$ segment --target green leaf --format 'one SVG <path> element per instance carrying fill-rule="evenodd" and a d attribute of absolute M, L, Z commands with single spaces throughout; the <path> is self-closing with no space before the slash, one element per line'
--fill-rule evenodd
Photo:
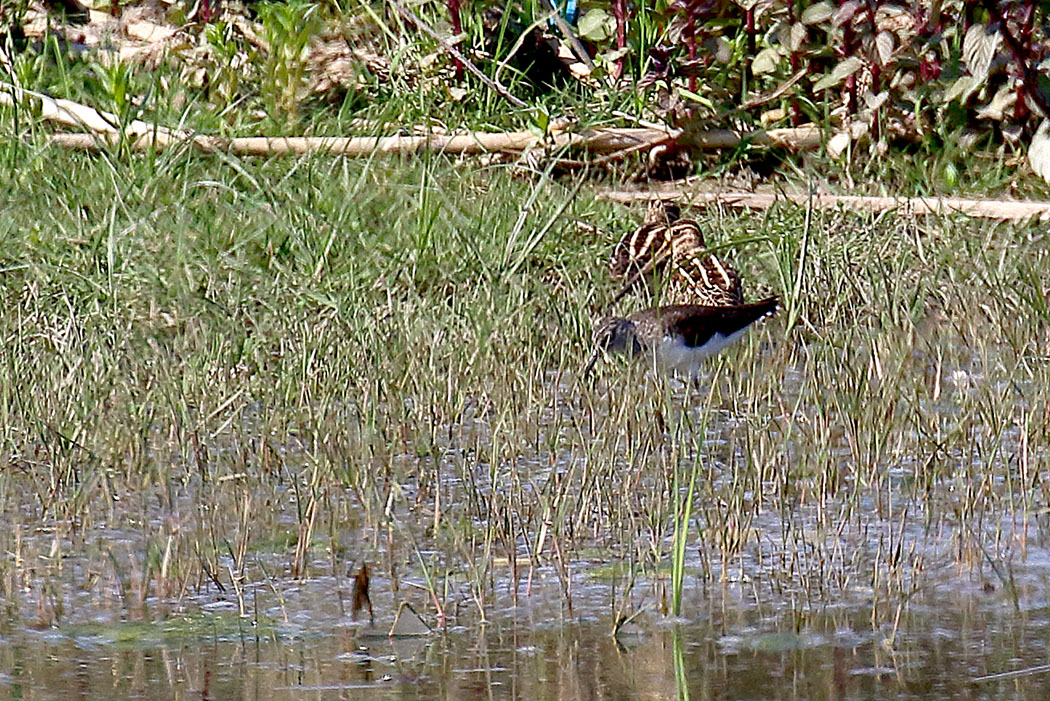
<path fill-rule="evenodd" d="M 827 148 L 828 154 L 833 158 L 837 158 L 845 152 L 851 143 L 851 134 L 847 131 L 842 131 L 837 133 L 828 141 Z"/>
<path fill-rule="evenodd" d="M 873 111 L 878 109 L 889 100 L 889 92 L 884 90 L 877 94 L 873 94 L 869 89 L 863 97 L 866 108 Z"/>
<path fill-rule="evenodd" d="M 830 74 L 823 77 L 814 85 L 814 90 L 818 91 L 825 90 L 838 84 L 861 68 L 863 64 L 862 60 L 856 57 L 849 57 L 836 65 Z"/>
<path fill-rule="evenodd" d="M 759 52 L 755 57 L 752 63 L 751 70 L 754 75 L 771 72 L 775 69 L 781 58 L 780 53 L 774 48 L 766 48 Z"/>
<path fill-rule="evenodd" d="M 727 40 L 720 36 L 714 38 L 714 50 L 713 52 L 717 61 L 724 64 L 729 62 L 732 56 L 731 51 L 731 46 Z"/>
<path fill-rule="evenodd" d="M 677 91 L 680 96 L 698 103 L 713 110 L 715 106 L 713 102 L 707 98 L 683 87 L 679 87 Z"/>
<path fill-rule="evenodd" d="M 887 31 L 881 31 L 875 38 L 875 43 L 880 65 L 885 67 L 891 60 L 894 47 L 894 39 L 892 34 Z"/>
<path fill-rule="evenodd" d="M 974 24 L 968 29 L 963 42 L 963 61 L 971 75 L 982 80 L 987 76 L 993 59 L 1001 41 L 1001 36 L 997 27 L 993 28 L 982 24 Z"/>
<path fill-rule="evenodd" d="M 631 53 L 631 48 L 627 46 L 621 48 L 613 49 L 598 54 L 601 63 L 605 65 L 609 65 L 623 58 Z"/>
<path fill-rule="evenodd" d="M 611 36 L 610 25 L 612 18 L 604 9 L 596 8 L 587 12 L 578 22 L 578 29 L 581 36 L 592 41 L 602 41 Z"/>
<path fill-rule="evenodd" d="M 800 22 L 796 22 L 791 27 L 789 35 L 789 49 L 793 52 L 799 51 L 805 43 L 807 36 L 807 31 L 804 24 Z"/>
<path fill-rule="evenodd" d="M 859 0 L 849 0 L 842 4 L 835 13 L 832 23 L 833 27 L 839 27 L 851 21 L 856 13 L 860 6 Z"/>
<path fill-rule="evenodd" d="M 1016 103 L 1017 93 L 1015 88 L 1011 85 L 1007 84 L 1000 87 L 989 103 L 985 105 L 977 110 L 977 116 L 980 118 L 990 119 L 998 121 L 1003 120 L 1004 112 Z"/>
<path fill-rule="evenodd" d="M 835 7 L 829 2 L 825 0 L 808 7 L 803 11 L 801 18 L 801 22 L 806 25 L 816 24 L 824 21 L 832 17 L 835 13 Z"/>
<path fill-rule="evenodd" d="M 942 173 L 946 185 L 953 189 L 957 187 L 959 178 L 959 172 L 957 167 L 952 163 L 948 163 L 943 166 Z"/>
<path fill-rule="evenodd" d="M 533 112 L 532 116 L 533 122 L 541 134 L 546 134 L 550 121 L 550 116 L 546 109 L 541 107 Z"/>
<path fill-rule="evenodd" d="M 1034 136 L 1028 152 L 1029 161 L 1033 171 L 1042 177 L 1045 181 L 1050 182 L 1050 120 L 1044 119 Z"/>
<path fill-rule="evenodd" d="M 777 43 L 786 50 L 789 46 L 791 42 L 791 35 L 792 23 L 785 21 L 780 21 L 776 27 L 775 34 L 777 38 Z"/>
<path fill-rule="evenodd" d="M 948 103 L 960 97 L 960 103 L 965 103 L 969 97 L 983 82 L 983 78 L 979 78 L 972 76 L 960 76 L 945 93 L 941 102 Z"/>

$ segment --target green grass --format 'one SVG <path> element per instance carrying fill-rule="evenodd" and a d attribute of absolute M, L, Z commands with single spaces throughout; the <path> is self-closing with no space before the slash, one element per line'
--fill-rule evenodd
<path fill-rule="evenodd" d="M 186 153 L 124 157 L 76 154 L 8 142 L 0 195 L 8 204 L 0 228 L 0 426 L 0 513 L 7 524 L 0 545 L 18 557 L 5 563 L 0 594 L 33 619 L 46 592 L 116 592 L 129 612 L 149 596 L 178 597 L 232 585 L 231 576 L 281 587 L 288 575 L 341 577 L 364 559 L 396 590 L 397 572 L 426 572 L 428 591 L 464 621 L 492 616 L 496 583 L 511 574 L 497 559 L 559 568 L 566 605 L 573 606 L 573 553 L 633 561 L 658 584 L 636 601 L 657 609 L 677 519 L 676 597 L 713 578 L 759 577 L 767 594 L 833 602 L 866 587 L 891 620 L 896 605 L 954 567 L 1005 583 L 1031 543 L 1043 544 L 1047 434 L 1047 245 L 1041 229 L 950 219 L 908 220 L 813 212 L 782 206 L 763 215 L 697 212 L 715 243 L 750 242 L 729 252 L 744 273 L 749 298 L 771 289 L 784 297 L 784 312 L 712 363 L 701 390 L 683 393 L 651 380 L 640 366 L 600 365 L 597 385 L 575 385 L 574 373 L 586 355 L 591 314 L 612 291 L 603 262 L 614 235 L 635 224 L 640 213 L 594 200 L 592 187 L 540 176 L 523 180 L 504 168 L 477 169 L 438 158 L 363 161 L 208 158 Z M 578 231 L 575 218 L 599 225 L 608 238 Z M 56 554 L 95 569 L 89 582 Z M 305 563 L 295 563 L 298 538 L 310 538 Z M 50 623 L 80 616 L 66 601 Z M 1002 530 L 1011 518 L 1025 537 Z M 695 490 L 691 517 L 681 500 Z"/>
<path fill-rule="evenodd" d="M 576 383 L 594 316 L 615 291 L 604 265 L 612 243 L 643 214 L 596 197 L 641 172 L 641 158 L 608 169 L 560 170 L 545 158 L 511 163 L 430 155 L 349 160 L 321 156 L 262 159 L 182 150 L 135 154 L 123 146 L 90 155 L 49 148 L 44 125 L 28 109 L 0 108 L 0 620 L 11 679 L 48 678 L 56 660 L 73 659 L 68 677 L 83 686 L 83 648 L 99 647 L 103 684 L 113 686 L 112 657 L 164 660 L 154 673 L 204 695 L 221 640 L 251 646 L 276 647 L 278 684 L 303 684 L 302 668 L 331 670 L 345 683 L 342 655 L 363 644 L 349 614 L 352 573 L 369 563 L 378 630 L 385 631 L 402 600 L 450 633 L 426 640 L 427 654 L 392 655 L 406 684 L 463 670 L 501 668 L 498 651 L 547 667 L 551 650 L 588 670 L 587 649 L 618 673 L 637 663 L 640 689 L 666 675 L 681 697 L 712 682 L 726 687 L 811 666 L 838 689 L 841 664 L 897 667 L 894 689 L 944 683 L 936 661 L 963 687 L 967 674 L 1039 663 L 1047 571 L 1050 438 L 1050 260 L 1044 224 L 805 211 L 785 204 L 766 212 L 694 211 L 711 243 L 740 268 L 750 301 L 777 292 L 783 310 L 708 365 L 698 388 L 652 378 L 642 363 L 599 363 L 595 383 Z M 613 111 L 647 116 L 642 91 L 530 90 L 508 69 L 502 76 L 531 107 L 516 111 L 477 84 L 456 101 L 432 45 L 403 31 L 388 13 L 389 34 L 375 22 L 353 25 L 397 69 L 344 96 L 302 97 L 301 26 L 283 17 L 285 53 L 270 59 L 212 24 L 205 84 L 172 55 L 153 72 L 71 58 L 54 40 L 12 59 L 21 85 L 117 113 L 208 134 L 387 135 L 415 129 L 525 129 L 567 113 L 584 125 L 632 125 Z M 847 159 L 746 149 L 698 156 L 696 171 L 717 178 L 751 168 L 777 186 L 896 195 L 954 194 L 1048 199 L 1047 185 L 1023 173 L 1016 154 L 987 140 L 968 145 L 948 120 L 883 156 L 857 145 Z M 167 649 L 199 653 L 201 669 L 173 681 Z M 732 100 L 740 45 L 714 87 L 717 104 Z M 470 650 L 453 665 L 430 666 L 442 644 Z M 967 640 L 1002 641 L 975 663 Z M 364 7 L 323 6 L 351 24 Z M 479 18 L 467 16 L 468 46 L 481 44 Z M 636 30 L 656 42 L 660 27 L 644 16 Z M 440 3 L 415 7 L 438 25 Z M 633 53 L 627 71 L 641 74 L 644 52 Z M 943 642 L 943 630 L 956 632 L 962 652 Z M 633 312 L 642 302 L 627 297 L 617 310 Z M 556 678 L 537 667 L 520 679 Z"/>
<path fill-rule="evenodd" d="M 640 219 L 640 212 L 596 200 L 596 191 L 633 170 L 565 175 L 428 156 L 350 160 L 321 157 L 258 159 L 183 151 L 74 153 L 48 148 L 32 116 L 3 109 L 0 160 L 0 519 L 10 526 L 1 532 L 0 597 L 21 621 L 60 626 L 104 612 L 139 617 L 151 597 L 185 603 L 220 594 L 284 611 L 288 579 L 332 576 L 345 589 L 347 573 L 368 560 L 382 597 L 409 598 L 431 617 L 439 609 L 461 624 L 485 620 L 528 591 L 536 571 L 549 574 L 571 616 L 579 613 L 582 563 L 601 560 L 631 563 L 613 579 L 609 603 L 620 622 L 639 610 L 689 613 L 708 583 L 751 582 L 754 605 L 787 602 L 796 617 L 822 603 L 870 599 L 872 625 L 894 622 L 915 595 L 961 572 L 1018 596 L 1014 574 L 1046 539 L 1048 253 L 1043 226 L 817 212 L 784 205 L 765 213 L 695 212 L 712 239 L 742 269 L 749 299 L 780 293 L 783 312 L 711 363 L 698 390 L 655 381 L 638 365 L 600 365 L 596 385 L 575 383 L 595 313 L 614 292 L 604 266 L 612 241 Z M 473 128 L 524 128 L 547 113 L 577 112 L 588 123 L 614 123 L 613 108 L 636 108 L 630 94 L 588 95 L 572 89 L 536 96 L 534 110 L 513 111 L 479 90 L 462 103 L 435 98 L 435 73 L 371 87 L 386 100 L 297 103 L 287 85 L 253 93 L 254 71 L 217 73 L 207 93 L 169 63 L 153 74 L 68 61 L 51 45 L 48 54 L 20 56 L 15 69 L 26 86 L 116 112 L 211 133 L 388 133 L 425 122 Z M 785 158 L 793 182 L 859 178 L 892 194 L 1015 190 L 1039 195 L 1046 185 L 1016 178 L 1005 153 L 977 160 L 939 133 L 908 158 L 856 157 L 852 164 L 831 163 L 820 153 Z M 741 152 L 709 157 L 699 168 L 731 172 L 758 154 Z M 426 47 L 387 39 L 388 56 L 419 63 Z M 281 65 L 282 81 L 298 82 L 301 65 Z"/>

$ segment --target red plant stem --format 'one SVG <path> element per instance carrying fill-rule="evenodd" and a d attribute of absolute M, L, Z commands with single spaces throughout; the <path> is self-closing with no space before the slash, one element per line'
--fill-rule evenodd
<path fill-rule="evenodd" d="M 613 0 L 612 5 L 612 9 L 616 24 L 617 49 L 623 49 L 626 45 L 626 33 L 627 15 L 626 0 Z M 623 68 L 623 58 L 616 58 L 614 72 L 616 76 L 621 76 Z"/>
<path fill-rule="evenodd" d="M 791 116 L 792 124 L 796 126 L 800 125 L 803 120 L 803 114 L 797 96 L 791 103 Z M 800 65 L 800 57 L 798 51 L 792 51 L 789 58 L 792 74 L 798 73 Z M 788 2 L 788 15 L 790 24 L 795 22 L 795 10 L 793 2 Z"/>
<path fill-rule="evenodd" d="M 753 59 L 756 52 L 756 34 L 754 6 L 752 5 L 745 10 L 746 57 L 745 76 L 745 80 L 751 73 L 751 68 Z"/>
<path fill-rule="evenodd" d="M 747 53 L 749 57 L 755 53 L 756 49 L 756 36 L 755 13 L 753 4 L 745 10 L 745 24 Z"/>
<path fill-rule="evenodd" d="M 1031 38 L 1034 16 L 1033 0 L 1027 0 L 1021 11 L 1019 34 L 1019 43 L 1024 51 L 1026 58 L 1031 59 L 1033 49 Z M 1025 98 L 1025 86 L 1023 80 L 1016 90 L 1016 100 L 1014 106 L 1014 119 L 1022 124 L 1027 118 L 1029 110 Z"/>
<path fill-rule="evenodd" d="M 882 65 L 877 61 L 872 61 L 872 84 L 870 89 L 872 93 L 876 95 L 880 92 L 881 75 Z M 871 9 L 871 16 L 872 24 L 875 25 L 875 18 L 882 0 L 873 0 L 873 5 Z"/>
<path fill-rule="evenodd" d="M 843 38 L 842 45 L 839 52 L 840 57 L 844 59 L 853 56 L 856 49 L 856 44 L 855 33 L 853 29 L 852 20 L 843 26 Z M 846 78 L 844 86 L 848 101 L 848 109 L 851 114 L 856 112 L 858 108 L 856 74 L 852 74 Z M 848 0 L 840 0 L 840 6 L 845 4 Z M 870 11 L 870 7 L 863 8 Z"/>
<path fill-rule="evenodd" d="M 1023 16 L 1021 30 L 1021 40 L 1027 50 L 1032 48 L 1029 44 L 1033 29 L 1035 13 L 1035 9 L 1033 0 L 1026 0 L 1023 10 Z"/>
<path fill-rule="evenodd" d="M 612 7 L 613 14 L 616 21 L 617 49 L 626 47 L 626 23 L 627 17 L 626 0 L 613 0 Z"/>
<path fill-rule="evenodd" d="M 1018 20 L 1017 42 L 1025 52 L 1025 58 L 1028 59 L 1032 54 L 1031 38 L 1032 34 L 1032 25 L 1031 21 L 1035 13 L 1030 0 L 1021 10 L 1021 16 Z M 1023 124 L 1028 117 L 1028 105 L 1025 101 L 1025 84 L 1024 80 L 1015 87 L 1016 99 L 1013 103 L 1013 119 L 1017 122 Z"/>
<path fill-rule="evenodd" d="M 880 91 L 881 77 L 882 66 L 878 60 L 871 60 L 871 83 L 870 90 L 873 95 L 877 95 Z M 881 122 L 876 113 L 872 120 L 872 130 L 873 140 L 878 141 L 881 137 Z M 872 23 L 874 26 L 875 17 L 877 13 L 881 0 L 873 0 L 872 15 Z"/>
<path fill-rule="evenodd" d="M 460 11 L 460 0 L 447 0 L 447 5 L 454 34 L 458 37 L 462 32 L 462 25 Z M 464 76 L 464 67 L 457 57 L 454 61 L 455 71 L 455 76 L 457 80 L 462 80 Z"/>

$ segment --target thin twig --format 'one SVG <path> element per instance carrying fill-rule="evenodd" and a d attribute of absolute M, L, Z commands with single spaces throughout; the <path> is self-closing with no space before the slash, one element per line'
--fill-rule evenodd
<path fill-rule="evenodd" d="M 635 152 L 649 148 L 653 148 L 659 145 L 673 143 L 675 139 L 674 135 L 669 134 L 664 137 L 644 142 L 607 154 L 596 159 L 592 163 L 592 165 L 602 165 L 619 160 Z"/>
<path fill-rule="evenodd" d="M 592 160 L 566 159 L 561 159 L 558 165 L 568 168 L 574 167 L 578 168 L 604 165 L 621 160 L 639 151 L 651 149 L 664 144 L 674 143 L 679 132 L 658 135 L 654 138 L 643 141 L 608 153 Z"/>
<path fill-rule="evenodd" d="M 553 14 L 553 20 L 561 33 L 568 43 L 570 47 L 577 56 L 589 69 L 593 70 L 594 65 L 586 49 L 575 35 L 568 23 L 560 14 L 555 4 L 555 0 L 546 0 L 546 4 Z"/>
<path fill-rule="evenodd" d="M 978 677 L 972 678 L 970 682 L 979 683 L 991 681 L 1000 681 L 1038 674 L 1050 672 L 1050 664 L 1042 664 L 1022 669 L 986 675 Z"/>
<path fill-rule="evenodd" d="M 554 149 L 574 148 L 593 153 L 622 155 L 622 151 L 633 147 L 655 145 L 674 138 L 673 134 L 644 129 L 618 128 L 598 128 L 580 132 L 571 132 L 572 122 L 551 123 L 545 139 L 530 131 L 502 132 L 473 132 L 458 134 L 403 135 L 384 137 L 238 137 L 230 139 L 200 135 L 177 137 L 162 130 L 154 141 L 151 135 L 142 134 L 127 143 L 130 148 L 137 150 L 158 148 L 188 141 L 203 152 L 223 151 L 245 155 L 268 155 L 322 153 L 333 156 L 370 157 L 374 154 L 413 153 L 424 151 L 451 154 L 473 155 L 497 152 L 512 153 L 527 151 L 544 142 Z M 120 133 L 83 134 L 71 133 L 57 133 L 47 136 L 49 143 L 70 148 L 97 149 L 108 143 L 121 143 Z M 0 91 L 0 103 L 5 95 Z"/>
<path fill-rule="evenodd" d="M 647 128 L 668 130 L 670 128 L 664 123 L 650 121 L 620 110 L 614 110 L 610 113 L 615 116 L 639 125 L 639 126 Z"/>
<path fill-rule="evenodd" d="M 748 100 L 743 104 L 742 109 L 748 109 L 756 107 L 774 100 L 780 97 L 803 78 L 808 73 L 808 69 L 800 69 L 789 79 L 772 91 L 755 97 Z"/>

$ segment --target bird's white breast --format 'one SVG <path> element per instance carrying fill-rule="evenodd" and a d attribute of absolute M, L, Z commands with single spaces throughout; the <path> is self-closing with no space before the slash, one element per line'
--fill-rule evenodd
<path fill-rule="evenodd" d="M 711 336 L 706 343 L 700 346 L 692 347 L 687 346 L 681 336 L 668 334 L 664 336 L 660 344 L 656 349 L 657 361 L 667 369 L 695 376 L 698 372 L 703 360 L 719 352 L 741 338 L 747 330 L 746 327 L 727 335 L 716 333 Z"/>

